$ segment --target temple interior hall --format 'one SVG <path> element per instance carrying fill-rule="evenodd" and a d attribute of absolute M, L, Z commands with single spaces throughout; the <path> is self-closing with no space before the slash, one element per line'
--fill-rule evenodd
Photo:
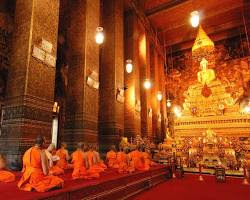
<path fill-rule="evenodd" d="M 122 199 L 139 200 L 169 199 L 174 200 L 242 200 L 250 198 L 250 0 L 0 0 L 0 200 L 118 200 Z"/>

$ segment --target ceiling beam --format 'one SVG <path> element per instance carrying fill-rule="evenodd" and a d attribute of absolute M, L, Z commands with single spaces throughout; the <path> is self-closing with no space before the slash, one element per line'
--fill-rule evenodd
<path fill-rule="evenodd" d="M 215 33 L 210 35 L 210 37 L 213 41 L 214 42 L 218 42 L 227 39 L 235 37 L 240 35 L 240 33 L 244 34 L 244 30 L 243 26 L 242 26 L 235 28 L 225 31 Z M 194 43 L 194 40 L 188 40 L 186 41 L 182 41 L 184 42 L 174 45 L 172 45 L 172 53 L 183 51 L 190 49 L 191 49 Z M 168 49 L 170 49 L 170 46 L 169 46 L 165 48 Z"/>
<path fill-rule="evenodd" d="M 137 0 L 129 0 L 131 7 L 134 11 L 140 21 L 144 27 L 149 37 L 149 38 L 154 45 L 159 55 L 163 58 L 165 57 L 163 51 L 164 53 L 163 46 L 161 44 L 159 39 L 157 33 L 149 20 L 146 16 L 142 8 L 141 7 L 140 2 Z"/>
<path fill-rule="evenodd" d="M 181 4 L 188 2 L 190 0 L 172 0 L 172 1 L 164 3 L 159 6 L 153 8 L 145 11 L 146 16 L 149 17 L 150 15 L 150 17 L 154 15 L 159 13 L 160 12 L 168 10 L 176 7 L 180 5 Z"/>
<path fill-rule="evenodd" d="M 223 32 L 226 32 L 227 30 L 234 29 L 241 27 L 243 27 L 243 23 L 241 19 L 236 19 L 236 20 L 225 23 L 220 25 L 207 28 L 205 27 L 206 34 L 207 33 L 210 37 L 211 33 L 212 35 Z M 182 37 L 183 38 L 178 37 L 178 38 L 176 37 L 172 40 L 168 40 L 168 38 L 164 37 L 165 41 L 165 47 L 179 44 L 184 43 L 190 41 L 194 41 L 196 34 L 195 32 L 195 34 L 191 34 L 187 37 L 186 35 L 186 38 Z"/>
<path fill-rule="evenodd" d="M 216 12 L 206 14 L 201 20 L 201 22 L 202 24 L 202 21 L 207 20 L 216 16 L 219 15 L 229 12 L 231 12 L 238 9 L 242 9 L 243 4 L 236 4 L 236 5 L 226 8 L 224 8 L 216 10 Z M 159 34 L 161 34 L 165 32 L 172 31 L 170 30 L 176 29 L 187 26 L 186 20 L 185 22 L 184 22 L 180 24 L 174 24 L 164 29 L 159 30 Z"/>

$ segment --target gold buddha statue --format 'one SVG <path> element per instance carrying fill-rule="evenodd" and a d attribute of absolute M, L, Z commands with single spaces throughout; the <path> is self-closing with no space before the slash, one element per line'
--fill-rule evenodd
<path fill-rule="evenodd" d="M 197 73 L 198 79 L 199 82 L 204 85 L 207 84 L 207 85 L 211 83 L 215 78 L 215 73 L 213 69 L 209 69 L 207 68 L 208 62 L 205 58 L 202 58 L 201 62 L 200 63 L 201 69 L 202 70 Z"/>

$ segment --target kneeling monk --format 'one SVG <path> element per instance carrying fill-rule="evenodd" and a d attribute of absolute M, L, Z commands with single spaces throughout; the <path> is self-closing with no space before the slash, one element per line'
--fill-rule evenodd
<path fill-rule="evenodd" d="M 54 162 L 59 160 L 60 159 L 59 156 L 55 155 L 52 155 L 53 150 L 55 149 L 55 146 L 52 142 L 46 150 L 45 150 L 47 158 L 48 156 L 49 168 L 49 174 L 52 175 L 59 175 L 64 174 L 64 170 L 58 166 L 53 164 L 55 163 Z"/>
<path fill-rule="evenodd" d="M 6 163 L 4 158 L 0 153 L 0 182 L 14 182 L 15 180 L 15 175 L 12 173 L 3 169 L 7 168 L 6 167 Z"/>
<path fill-rule="evenodd" d="M 105 170 L 106 168 L 107 170 L 107 167 L 104 163 L 102 159 L 101 161 L 100 155 L 98 151 L 98 148 L 96 144 L 94 147 L 94 150 L 93 151 L 96 162 L 97 165 Z"/>
<path fill-rule="evenodd" d="M 86 175 L 88 174 L 85 166 L 87 166 L 87 160 L 86 156 L 83 151 L 82 148 L 83 148 L 83 144 L 78 142 L 76 151 L 72 153 L 72 157 L 73 169 L 72 178 L 75 179 L 86 178 L 90 178 Z"/>
<path fill-rule="evenodd" d="M 45 138 L 40 136 L 35 140 L 35 146 L 32 147 L 26 151 L 23 157 L 23 174 L 19 182 L 18 181 L 18 186 L 21 190 L 28 191 L 36 190 L 38 192 L 45 192 L 51 189 L 56 188 L 62 188 L 64 182 L 61 178 L 54 176 L 50 176 L 48 175 L 49 171 L 48 163 L 48 159 L 45 152 L 42 148 L 43 148 L 45 142 Z"/>
<path fill-rule="evenodd" d="M 89 166 L 89 170 L 95 173 L 99 173 L 104 171 L 104 168 L 102 166 L 98 165 L 98 160 L 96 159 L 98 159 L 95 153 L 94 154 L 94 149 L 92 145 L 89 145 L 88 150 L 86 153 L 88 160 Z"/>
<path fill-rule="evenodd" d="M 129 172 L 128 157 L 126 153 L 125 153 L 123 148 L 121 147 L 120 146 L 120 150 L 117 154 L 117 162 L 119 167 L 118 170 L 119 173 L 125 173 Z"/>
<path fill-rule="evenodd" d="M 143 171 L 148 169 L 145 169 L 144 164 L 144 158 L 142 154 L 138 149 L 137 147 L 134 151 L 130 152 L 131 164 L 135 170 L 138 170 Z"/>
<path fill-rule="evenodd" d="M 115 147 L 116 146 L 112 145 L 110 150 L 111 151 L 107 152 L 106 157 L 106 162 L 108 163 L 108 167 L 111 168 L 119 168 L 118 164 L 117 163 L 117 153 L 115 151 Z"/>
<path fill-rule="evenodd" d="M 59 156 L 60 160 L 58 160 L 56 165 L 61 168 L 65 170 L 65 169 L 69 169 L 73 168 L 73 166 L 67 162 L 70 160 L 70 155 L 69 157 L 68 150 L 65 148 L 67 148 L 67 144 L 63 142 L 62 144 L 61 142 L 61 148 L 57 150 L 56 155 Z"/>

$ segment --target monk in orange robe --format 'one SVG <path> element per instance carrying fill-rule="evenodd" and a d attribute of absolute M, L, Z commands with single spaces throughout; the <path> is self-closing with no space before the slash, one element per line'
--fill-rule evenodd
<path fill-rule="evenodd" d="M 15 175 L 12 173 L 6 170 L 4 170 L 6 167 L 6 163 L 4 158 L 0 153 L 0 182 L 6 182 L 4 183 L 13 182 L 15 181 Z"/>
<path fill-rule="evenodd" d="M 119 167 L 118 170 L 119 173 L 127 173 L 129 172 L 128 163 L 128 157 L 126 153 L 124 152 L 123 148 L 120 148 L 120 150 L 117 154 L 117 163 Z"/>
<path fill-rule="evenodd" d="M 100 167 L 105 170 L 106 168 L 107 170 L 107 166 L 105 165 L 103 160 L 101 160 L 100 155 L 98 151 L 98 149 L 97 145 L 93 147 L 95 148 L 93 150 L 94 156 L 94 160 L 96 161 L 96 165 Z"/>
<path fill-rule="evenodd" d="M 66 169 L 72 169 L 73 167 L 74 166 L 70 164 L 67 162 L 71 159 L 68 153 L 68 150 L 65 148 L 67 148 L 67 144 L 63 142 L 62 144 L 61 142 L 61 148 L 57 150 L 56 155 L 59 156 L 60 159 L 57 161 L 56 165 L 61 168 L 65 170 Z"/>
<path fill-rule="evenodd" d="M 130 153 L 131 161 L 130 160 L 131 164 L 131 168 L 132 167 L 136 170 L 144 171 L 145 170 L 144 165 L 144 158 L 140 151 L 138 149 L 138 148 L 136 149 Z"/>
<path fill-rule="evenodd" d="M 49 172 L 48 159 L 44 150 L 43 151 L 43 147 L 45 143 L 45 138 L 40 136 L 35 140 L 35 145 L 26 151 L 23 157 L 23 173 L 21 178 L 19 182 L 18 183 L 18 187 L 22 190 L 26 191 L 30 191 L 34 190 L 38 192 L 45 192 L 51 190 L 49 189 L 62 188 L 64 181 L 60 178 L 55 176 L 49 175 L 48 176 Z"/>
<path fill-rule="evenodd" d="M 89 145 L 88 147 L 88 151 L 86 152 L 89 164 L 89 168 L 90 172 L 92 170 L 94 172 L 99 173 L 104 171 L 104 167 L 103 169 L 102 167 L 98 165 L 98 162 L 97 157 L 96 157 L 93 149 L 94 149 L 92 145 Z"/>
<path fill-rule="evenodd" d="M 75 179 L 85 178 L 85 179 L 89 178 L 88 173 L 85 166 L 87 166 L 87 158 L 82 149 L 83 145 L 82 143 L 79 143 L 75 152 L 73 152 L 72 157 L 73 169 L 72 178 Z"/>
<path fill-rule="evenodd" d="M 53 143 L 51 144 L 50 144 L 48 148 L 45 151 L 46 155 L 48 159 L 49 167 L 49 174 L 52 175 L 59 175 L 64 174 L 64 170 L 57 165 L 54 165 L 54 162 L 59 160 L 60 159 L 59 156 L 55 155 L 52 155 L 53 150 L 55 149 L 55 145 Z"/>
<path fill-rule="evenodd" d="M 111 151 L 107 152 L 106 157 L 106 162 L 108 163 L 108 167 L 111 168 L 117 168 L 119 167 L 117 163 L 117 154 L 115 150 L 115 146 L 113 145 L 110 150 Z"/>
<path fill-rule="evenodd" d="M 152 166 L 156 164 L 151 160 L 151 157 L 149 153 L 144 149 L 143 150 L 141 153 L 143 157 L 144 161 L 144 170 L 146 170 L 146 171 L 150 169 L 151 165 Z"/>
<path fill-rule="evenodd" d="M 84 148 L 84 156 L 86 157 L 87 163 L 86 161 L 87 166 L 86 169 L 87 167 L 88 176 L 93 177 L 91 178 L 96 178 L 100 177 L 100 172 L 104 170 L 99 167 L 95 165 L 96 161 L 95 162 L 93 153 L 88 146 L 89 145 L 85 145 Z"/>

